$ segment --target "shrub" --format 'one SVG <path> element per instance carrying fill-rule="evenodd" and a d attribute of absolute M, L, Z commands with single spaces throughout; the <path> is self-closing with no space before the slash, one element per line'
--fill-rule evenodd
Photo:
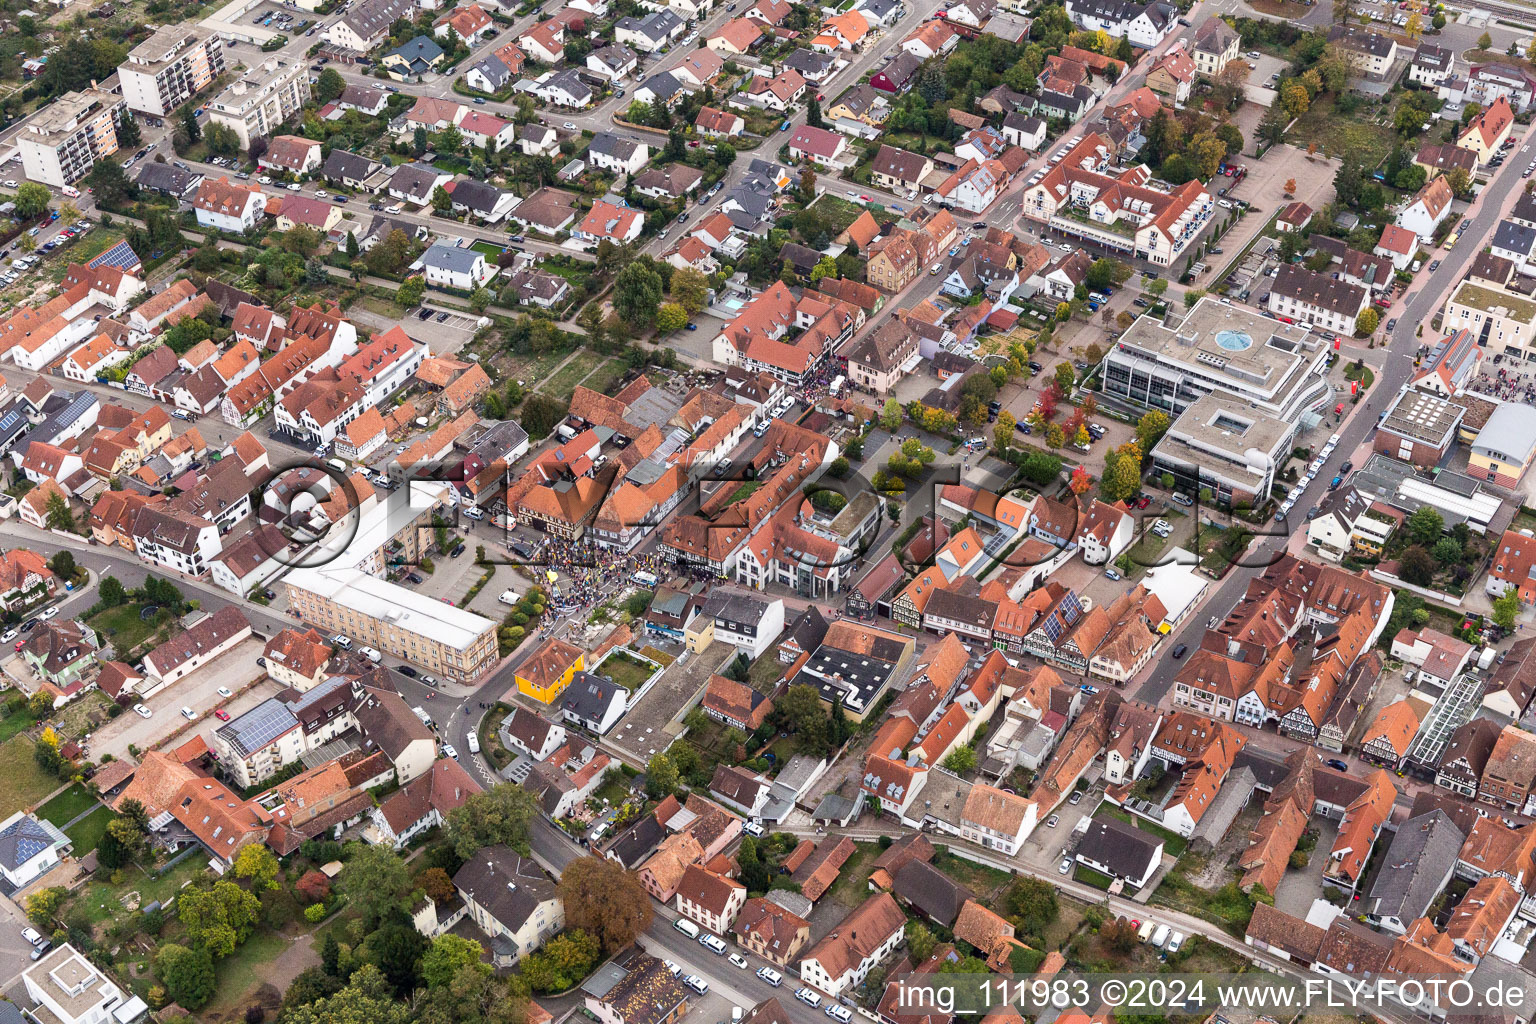
<path fill-rule="evenodd" d="M 316 903 L 311 905 L 304 910 L 304 916 L 307 921 L 311 923 L 318 923 L 324 919 L 327 915 L 326 906 L 322 903 Z"/>

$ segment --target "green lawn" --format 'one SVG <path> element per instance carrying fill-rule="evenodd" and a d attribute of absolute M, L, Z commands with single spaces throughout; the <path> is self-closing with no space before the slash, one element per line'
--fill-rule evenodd
<path fill-rule="evenodd" d="M 882 853 L 877 843 L 855 843 L 855 852 L 843 866 L 836 881 L 826 895 L 841 905 L 850 908 L 856 907 L 869 897 L 868 880 L 874 860 Z"/>
<path fill-rule="evenodd" d="M 598 368 L 605 361 L 601 355 L 587 351 L 580 351 L 566 365 L 547 379 L 539 389 L 541 394 L 563 401 L 569 400 L 575 388 L 589 374 Z"/>
<path fill-rule="evenodd" d="M 115 652 L 119 655 L 138 646 L 153 632 L 154 622 L 141 619 L 140 614 L 144 606 L 136 602 L 102 610 L 87 621 L 111 644 Z"/>
<path fill-rule="evenodd" d="M 1079 864 L 1074 867 L 1073 876 L 1074 880 L 1101 889 L 1107 890 L 1114 881 L 1109 876 Z"/>
<path fill-rule="evenodd" d="M 503 251 L 503 248 L 486 241 L 477 241 L 471 244 L 472 249 L 481 253 L 494 263 L 499 257 Z"/>
<path fill-rule="evenodd" d="M 0 744 L 34 725 L 37 721 L 24 709 L 0 720 Z"/>
<path fill-rule="evenodd" d="M 73 854 L 78 858 L 84 856 L 98 846 L 110 823 L 116 816 L 107 806 L 102 806 L 66 831 L 73 844 Z"/>
<path fill-rule="evenodd" d="M 33 754 L 35 743 L 25 736 L 13 736 L 0 744 L 0 777 L 6 780 L 5 786 L 0 788 L 0 819 L 4 819 L 17 811 L 26 810 L 44 798 L 61 783 L 57 776 L 45 774 L 37 765 Z"/>
<path fill-rule="evenodd" d="M 1325 155 L 1336 159 L 1348 155 L 1363 162 L 1366 167 L 1374 167 L 1389 155 L 1397 138 L 1391 124 L 1379 125 L 1364 119 L 1366 111 L 1354 116 L 1341 115 L 1336 111 L 1333 96 L 1324 93 L 1311 106 L 1287 135 L 1287 141 L 1305 150 L 1309 142 L 1316 142 Z"/>
<path fill-rule="evenodd" d="M 219 1015 L 243 1005 L 264 981 L 265 969 L 285 951 L 291 942 L 283 935 L 263 930 L 256 933 L 230 955 L 217 963 L 217 993 L 202 1013 L 205 1019 L 217 1019 Z"/>
<path fill-rule="evenodd" d="M 62 827 L 69 821 L 98 804 L 97 798 L 81 784 L 77 783 L 38 809 L 38 815 L 56 826 Z"/>
<path fill-rule="evenodd" d="M 188 882 L 207 872 L 207 858 L 193 855 L 182 861 L 169 871 L 159 876 L 152 876 L 141 868 L 131 867 L 124 869 L 124 880 L 120 886 L 111 885 L 104 873 L 97 876 L 82 892 L 78 899 L 95 923 L 125 917 L 129 912 L 122 903 L 123 897 L 132 892 L 138 892 L 140 907 L 155 901 L 163 902 L 176 893 Z"/>
<path fill-rule="evenodd" d="M 655 670 L 653 666 L 639 662 L 620 649 L 611 654 L 602 662 L 599 671 L 619 685 L 634 693 Z"/>
<path fill-rule="evenodd" d="M 1013 880 L 1009 872 L 981 864 L 948 852 L 934 856 L 932 865 L 956 881 L 966 886 L 985 903 Z"/>
<path fill-rule="evenodd" d="M 582 382 L 582 386 L 602 394 L 612 394 L 628 370 L 628 363 L 624 358 L 615 357 L 609 359 L 595 370 Z"/>

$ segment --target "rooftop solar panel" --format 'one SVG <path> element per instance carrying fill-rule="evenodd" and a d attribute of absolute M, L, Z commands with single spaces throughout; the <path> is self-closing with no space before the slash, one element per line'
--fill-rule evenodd
<path fill-rule="evenodd" d="M 120 241 L 87 263 L 87 268 L 96 268 L 102 266 L 109 266 L 128 270 L 132 270 L 141 267 L 142 263 L 140 259 L 131 247 L 126 241 Z"/>

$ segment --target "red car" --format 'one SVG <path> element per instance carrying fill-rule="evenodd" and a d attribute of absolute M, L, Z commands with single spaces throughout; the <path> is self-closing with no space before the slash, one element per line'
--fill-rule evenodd
<path fill-rule="evenodd" d="M 1136 509 L 1141 510 L 1145 509 L 1150 506 L 1151 501 L 1149 497 L 1144 496 L 1136 502 Z"/>
<path fill-rule="evenodd" d="M 14 644 L 14 649 L 17 653 L 22 650 L 26 643 L 26 640 L 18 641 Z"/>
<path fill-rule="evenodd" d="M 226 710 L 220 708 L 213 711 L 216 718 L 222 721 L 228 721 L 231 716 Z"/>

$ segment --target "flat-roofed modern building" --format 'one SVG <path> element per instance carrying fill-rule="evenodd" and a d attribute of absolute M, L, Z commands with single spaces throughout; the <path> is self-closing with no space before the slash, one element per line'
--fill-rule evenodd
<path fill-rule="evenodd" d="M 497 622 L 373 576 L 357 568 L 326 568 L 320 569 L 294 569 L 283 579 L 291 607 L 305 621 L 421 667 L 442 678 L 459 683 L 474 681 L 497 663 Z"/>
<path fill-rule="evenodd" d="M 1104 359 L 1102 373 L 1105 394 L 1131 404 L 1178 414 L 1204 395 L 1219 394 L 1253 406 L 1253 412 L 1296 424 L 1303 414 L 1327 402 L 1331 392 L 1325 378 L 1327 348 L 1319 336 L 1298 325 L 1286 325 L 1264 317 L 1252 309 L 1205 296 L 1188 313 L 1171 313 L 1162 318 L 1142 316 L 1126 331 Z"/>
<path fill-rule="evenodd" d="M 1421 469 L 1433 469 L 1456 441 L 1466 406 L 1430 391 L 1408 389 L 1399 393 L 1385 412 L 1372 442 L 1375 451 L 1412 464 Z"/>
<path fill-rule="evenodd" d="M 1536 334 L 1536 301 L 1530 296 L 1488 283 L 1476 282 L 1469 279 L 1462 281 L 1447 301 L 1442 318 L 1443 330 L 1448 333 L 1464 329 L 1470 330 L 1485 351 L 1523 359 L 1536 361 L 1536 348 L 1532 345 Z"/>
<path fill-rule="evenodd" d="M 1291 451 L 1298 424 L 1269 416 L 1224 395 L 1208 394 L 1192 402 L 1152 450 L 1154 473 L 1172 473 L 1178 490 L 1191 494 L 1208 487 L 1221 501 L 1260 503 L 1270 494 L 1276 472 Z"/>
<path fill-rule="evenodd" d="M 210 118 L 234 130 L 239 136 L 242 149 L 248 149 L 252 136 L 271 136 L 290 115 L 302 108 L 311 95 L 306 67 L 304 62 L 269 57 L 218 94 L 208 105 Z"/>
<path fill-rule="evenodd" d="M 124 102 L 132 110 L 163 117 L 212 83 L 226 68 L 222 38 L 217 34 L 197 27 L 162 26 L 149 38 L 129 51 L 126 61 L 117 69 Z"/>
<path fill-rule="evenodd" d="M 18 143 L 26 178 L 58 188 L 72 184 L 87 174 L 96 161 L 118 151 L 117 120 L 125 105 L 122 98 L 106 90 L 88 89 L 63 95 L 40 108 L 24 125 Z"/>

